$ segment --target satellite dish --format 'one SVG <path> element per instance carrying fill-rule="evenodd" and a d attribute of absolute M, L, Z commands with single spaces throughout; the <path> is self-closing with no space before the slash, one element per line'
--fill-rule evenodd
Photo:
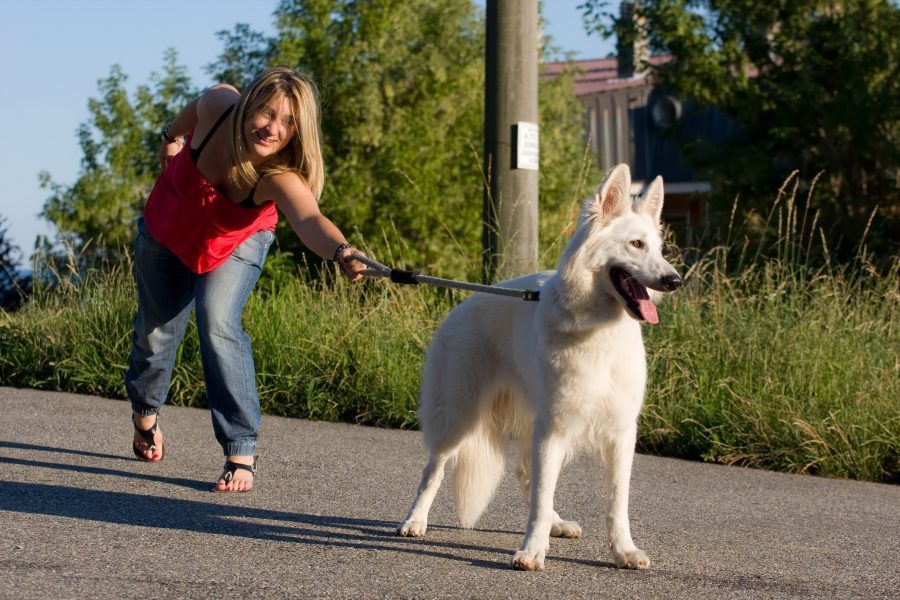
<path fill-rule="evenodd" d="M 651 118 L 655 127 L 662 131 L 668 131 L 679 122 L 682 114 L 682 106 L 680 101 L 670 95 L 661 95 L 656 99 L 651 108 Z"/>

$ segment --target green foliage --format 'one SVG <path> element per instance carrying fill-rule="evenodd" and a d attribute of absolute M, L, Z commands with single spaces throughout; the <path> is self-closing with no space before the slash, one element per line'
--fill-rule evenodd
<path fill-rule="evenodd" d="M 49 288 L 37 280 L 32 301 L 11 318 L 0 317 L 0 344 L 3 348 L 3 356 L 0 360 L 0 380 L 6 385 L 47 389 L 69 390 L 100 395 L 114 392 L 113 397 L 122 397 L 125 362 L 130 351 L 134 298 L 133 285 L 124 285 L 130 277 L 130 269 L 124 266 L 102 271 L 90 269 L 80 276 L 74 260 L 64 266 L 65 272 L 53 274 L 53 279 L 59 283 Z"/>
<path fill-rule="evenodd" d="M 243 89 L 250 84 L 255 76 L 267 68 L 277 40 L 269 38 L 258 32 L 253 31 L 247 24 L 237 23 L 231 32 L 225 30 L 217 32 L 217 37 L 223 41 L 225 47 L 217 61 L 207 67 L 207 71 L 211 74 L 216 82 L 233 84 L 238 90 Z"/>
<path fill-rule="evenodd" d="M 284 0 L 275 12 L 277 36 L 269 38 L 240 23 L 231 31 L 218 32 L 225 49 L 208 69 L 215 79 L 243 87 L 264 67 L 280 63 L 314 75 L 320 88 L 327 182 L 321 205 L 328 216 L 382 260 L 393 263 L 398 257 L 446 276 L 479 278 L 482 199 L 481 165 L 483 114 L 483 17 L 471 0 L 393 0 L 375 3 L 356 0 Z M 120 251 L 132 242 L 135 221 L 157 174 L 158 130 L 195 95 L 172 51 L 167 52 L 163 72 L 129 98 L 126 75 L 114 65 L 109 77 L 99 82 L 100 98 L 89 100 L 91 119 L 78 130 L 83 157 L 81 175 L 71 187 L 54 182 L 48 173 L 41 173 L 41 185 L 51 192 L 42 215 L 58 228 L 60 246 L 90 264 L 121 258 Z M 600 177 L 582 139 L 580 103 L 571 95 L 571 75 L 540 82 L 542 243 L 550 244 L 572 213 L 572 207 Z M 280 249 L 317 263 L 282 221 L 278 231 Z"/>
<path fill-rule="evenodd" d="M 833 263 L 821 229 L 797 197 L 799 186 L 786 183 L 765 220 L 776 225 L 758 248 L 748 242 L 749 221 L 728 229 L 729 245 L 698 254 L 691 249 L 672 258 L 685 276 L 686 287 L 660 306 L 661 324 L 644 328 L 650 377 L 639 432 L 639 449 L 659 454 L 793 472 L 900 483 L 900 326 L 900 259 L 894 257 L 886 273 L 872 268 L 869 254 L 861 251 L 850 264 Z M 466 294 L 430 287 L 393 286 L 378 278 L 350 285 L 328 264 L 321 274 L 296 265 L 295 258 L 274 253 L 244 312 L 244 324 L 252 338 L 262 409 L 269 414 L 397 427 L 415 427 L 419 376 L 426 346 L 442 317 Z M 73 260 L 53 288 L 39 287 L 32 302 L 16 313 L 0 313 L 0 384 L 77 392 L 122 398 L 135 299 L 129 266 L 78 274 Z M 178 405 L 205 406 L 206 400 L 196 332 L 192 322 L 178 355 L 169 400 Z"/>
<path fill-rule="evenodd" d="M 266 412 L 288 416 L 304 415 L 308 418 L 406 428 L 416 425 L 418 377 L 427 341 L 448 306 L 430 290 L 426 291 L 380 285 L 369 281 L 358 287 L 334 279 L 334 271 L 325 274 L 323 285 L 314 285 L 295 275 L 290 280 L 263 290 L 265 299 L 249 304 L 244 318 L 253 330 L 257 372 L 262 407 Z"/>
<path fill-rule="evenodd" d="M 761 249 L 746 245 L 748 225 L 727 235 L 738 243 L 713 249 L 685 268 L 687 286 L 660 311 L 667 316 L 658 327 L 646 329 L 650 377 L 639 446 L 647 452 L 776 470 L 900 483 L 900 378 L 897 373 L 900 357 L 900 260 L 893 256 L 884 274 L 874 269 L 865 251 L 841 266 L 832 262 L 822 229 L 807 221 L 809 204 L 796 202 L 797 185 L 777 197 L 766 221 L 777 223 L 771 237 L 760 240 Z"/>
<path fill-rule="evenodd" d="M 821 211 L 823 219 L 839 228 L 849 240 L 857 239 L 877 206 L 881 213 L 871 239 L 885 250 L 896 249 L 900 235 L 900 102 L 900 38 L 900 6 L 889 0 L 852 0 L 834 3 L 818 0 L 643 0 L 635 4 L 655 50 L 672 54 L 673 60 L 653 69 L 659 82 L 681 96 L 719 109 L 742 128 L 742 136 L 730 144 L 713 146 L 700 141 L 686 144 L 687 154 L 693 165 L 708 173 L 724 199 L 740 193 L 745 207 L 764 211 L 769 192 L 793 170 L 798 170 L 802 189 L 809 189 L 818 174 L 823 173 L 813 209 Z M 589 0 L 582 5 L 586 15 L 605 36 L 623 28 L 603 0 Z M 831 241 L 843 247 L 844 257 L 854 249 L 834 235 Z"/>
<path fill-rule="evenodd" d="M 418 375 L 426 342 L 449 305 L 445 295 L 428 290 L 384 286 L 371 281 L 352 286 L 333 269 L 314 275 L 274 256 L 278 268 L 261 280 L 246 308 L 243 321 L 252 338 L 261 404 L 264 413 L 333 421 L 341 420 L 382 426 L 413 427 L 416 421 Z M 0 313 L 0 384 L 125 398 L 124 377 L 131 345 L 132 322 L 136 299 L 129 264 L 78 274 L 77 259 L 54 277 L 61 284 L 37 289 L 33 302 L 15 314 Z M 192 319 L 178 352 L 169 394 L 169 403 L 186 406 L 207 406 L 196 326 Z"/>
<path fill-rule="evenodd" d="M 22 261 L 22 253 L 20 248 L 10 240 L 6 223 L 6 218 L 0 215 L 0 310 L 6 310 L 10 311 L 17 310 L 27 299 L 31 292 L 32 282 L 31 276 L 22 276 L 19 271 Z"/>
<path fill-rule="evenodd" d="M 22 262 L 22 254 L 21 250 L 9 237 L 6 217 L 0 214 L 0 281 L 4 282 L 14 280 L 15 274 Z M 0 284 L 0 289 L 5 289 L 5 285 Z"/>
<path fill-rule="evenodd" d="M 483 72 L 482 25 L 470 0 L 393 0 L 375 3 L 343 0 L 325 1 L 284 1 L 277 12 L 279 39 L 273 61 L 316 74 L 322 93 L 326 167 L 330 178 L 323 200 L 324 209 L 339 223 L 354 225 L 379 256 L 387 256 L 387 248 L 414 261 L 458 272 L 463 266 L 446 264 L 461 253 L 445 251 L 461 242 L 470 254 L 463 264 L 471 264 L 474 247 L 465 240 L 480 240 L 481 183 L 477 168 L 481 136 Z"/>
<path fill-rule="evenodd" d="M 572 93 L 576 72 L 574 67 L 564 71 L 553 79 L 541 78 L 539 88 L 540 147 L 540 183 L 539 200 L 540 222 L 540 265 L 545 268 L 555 268 L 557 260 L 577 219 L 581 205 L 585 198 L 592 196 L 602 177 L 597 161 L 597 157 L 584 139 L 583 106 L 578 98 Z"/>
<path fill-rule="evenodd" d="M 91 119 L 79 127 L 78 136 L 83 155 L 80 174 L 74 184 L 68 185 L 55 182 L 49 173 L 43 171 L 39 176 L 42 188 L 50 190 L 51 196 L 46 200 L 41 216 L 54 224 L 58 232 L 56 253 L 73 252 L 89 265 L 109 260 L 116 261 L 122 259 L 121 248 L 130 244 L 135 234 L 135 223 L 159 170 L 158 156 L 160 128 L 196 95 L 191 88 L 183 67 L 177 65 L 174 49 L 165 53 L 163 75 L 152 74 L 150 85 L 139 85 L 131 99 L 127 89 L 127 77 L 117 65 L 112 66 L 109 77 L 99 81 L 100 98 L 91 98 L 88 103 Z"/>
<path fill-rule="evenodd" d="M 692 284 L 666 308 L 662 327 L 646 332 L 651 373 L 639 447 L 654 453 L 769 469 L 900 483 L 900 417 L 895 400 L 900 396 L 896 367 L 897 353 L 888 349 L 900 343 L 896 320 L 898 316 L 897 288 L 886 279 L 838 271 L 834 275 L 800 276 L 791 266 L 774 261 L 729 279 L 723 274 L 721 254 L 694 268 Z M 894 302 L 883 302 L 884 294 L 894 294 Z M 889 276 L 900 277 L 896 262 Z M 694 336 L 702 336 L 702 349 Z"/>

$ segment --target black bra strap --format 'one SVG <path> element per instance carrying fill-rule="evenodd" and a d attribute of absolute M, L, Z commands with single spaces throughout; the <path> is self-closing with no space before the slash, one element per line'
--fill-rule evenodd
<path fill-rule="evenodd" d="M 211 129 L 207 134 L 199 146 L 195 149 L 191 147 L 191 155 L 194 162 L 196 163 L 202 151 L 212 136 L 221 124 L 229 115 L 232 111 L 235 105 L 232 105 L 225 110 L 215 123 Z"/>

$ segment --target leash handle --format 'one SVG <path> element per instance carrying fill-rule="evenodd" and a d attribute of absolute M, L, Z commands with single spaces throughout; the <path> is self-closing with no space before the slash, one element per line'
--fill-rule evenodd
<path fill-rule="evenodd" d="M 421 274 L 416 270 L 406 271 L 388 267 L 368 257 L 354 253 L 350 257 L 371 268 L 362 271 L 363 275 L 389 278 L 395 283 L 413 285 L 424 284 L 511 297 L 516 297 L 526 301 L 540 301 L 540 291 L 528 289 L 523 290 L 498 286 L 485 285 L 433 277 Z"/>

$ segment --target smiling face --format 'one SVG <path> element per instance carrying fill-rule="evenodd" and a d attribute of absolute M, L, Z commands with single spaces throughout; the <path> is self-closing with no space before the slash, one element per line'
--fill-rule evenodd
<path fill-rule="evenodd" d="M 244 137 L 246 141 L 246 151 L 251 163 L 255 166 L 263 164 L 266 160 L 280 152 L 291 140 L 296 134 L 296 129 L 291 102 L 286 95 L 276 95 L 266 102 L 250 108 L 250 116 L 244 123 Z"/>
<path fill-rule="evenodd" d="M 285 67 L 272 67 L 261 73 L 241 95 L 230 123 L 231 134 L 226 139 L 226 153 L 230 171 L 228 177 L 235 187 L 246 188 L 256 185 L 263 176 L 286 172 L 295 172 L 308 186 L 317 199 L 320 195 L 325 181 L 321 150 L 318 101 L 314 81 Z"/>

